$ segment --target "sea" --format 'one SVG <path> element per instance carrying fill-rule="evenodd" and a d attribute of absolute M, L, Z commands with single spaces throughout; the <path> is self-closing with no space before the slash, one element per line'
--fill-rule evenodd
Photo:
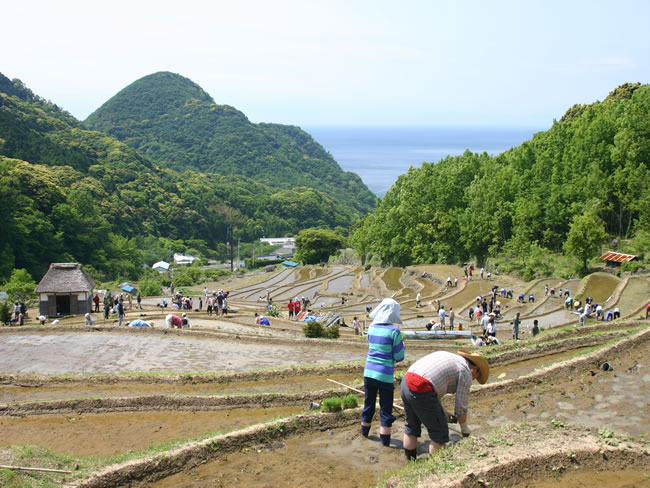
<path fill-rule="evenodd" d="M 371 191 L 380 197 L 384 196 L 400 175 L 405 174 L 411 166 L 420 167 L 423 162 L 436 162 L 450 155 L 460 155 L 468 149 L 473 152 L 496 155 L 531 139 L 534 133 L 548 128 L 514 128 L 456 127 L 452 128 L 432 127 L 418 127 L 414 128 L 398 127 L 302 127 L 334 157 L 343 170 L 358 174 Z"/>

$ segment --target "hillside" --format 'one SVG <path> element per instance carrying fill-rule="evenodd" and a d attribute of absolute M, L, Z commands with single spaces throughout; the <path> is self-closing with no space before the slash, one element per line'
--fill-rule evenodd
<path fill-rule="evenodd" d="M 3 217 L 0 221 L 0 281 L 6 279 L 14 268 L 26 268 L 34 277 L 41 276 L 51 262 L 80 261 L 97 277 L 129 277 L 139 274 L 142 264 L 170 258 L 172 252 L 189 250 L 207 257 L 213 257 L 224 251 L 226 241 L 239 237 L 244 243 L 265 235 L 283 235 L 313 226 L 348 228 L 360 215 L 356 210 L 320 190 L 296 185 L 291 190 L 272 187 L 242 175 L 208 174 L 195 170 L 179 171 L 159 167 L 136 150 L 108 135 L 84 129 L 82 124 L 64 110 L 34 94 L 18 80 L 10 80 L 0 74 L 0 185 L 3 196 Z"/>
<path fill-rule="evenodd" d="M 356 174 L 344 172 L 329 154 L 305 132 L 297 127 L 274 124 L 252 124 L 241 111 L 227 105 L 219 105 L 202 89 L 190 80 L 174 73 L 158 72 L 139 79 L 119 92 L 88 117 L 84 123 L 88 128 L 106 133 L 134 148 L 160 166 L 181 171 L 189 169 L 210 174 L 233 174 L 246 176 L 275 188 L 290 189 L 296 186 L 318 188 L 361 214 L 374 208 L 375 197 Z"/>
<path fill-rule="evenodd" d="M 421 263 L 456 263 L 475 258 L 481 263 L 489 256 L 504 254 L 528 267 L 544 269 L 545 255 L 575 249 L 575 245 L 564 245 L 568 241 L 581 246 L 588 236 L 597 237 L 596 245 L 603 235 L 620 240 L 637 235 L 639 242 L 649 242 L 650 204 L 650 85 L 626 84 L 616 89 L 602 102 L 574 106 L 547 131 L 535 134 L 533 139 L 495 157 L 467 152 L 460 156 L 446 158 L 436 164 L 426 163 L 402 175 L 386 195 L 378 209 L 367 217 L 354 233 L 352 239 L 361 255 L 378 255 L 386 263 L 402 265 Z"/>

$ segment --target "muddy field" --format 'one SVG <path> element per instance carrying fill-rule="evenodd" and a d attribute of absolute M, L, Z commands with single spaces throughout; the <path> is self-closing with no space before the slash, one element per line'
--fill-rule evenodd
<path fill-rule="evenodd" d="M 0 331 L 0 464 L 69 469 L 71 474 L 10 472 L 0 469 L 1 486 L 257 486 L 367 487 L 376 486 L 464 486 L 569 487 L 595 480 L 613 487 L 647 486 L 650 365 L 648 322 L 636 320 L 650 288 L 646 276 L 623 280 L 602 273 L 568 283 L 572 293 L 593 296 L 621 309 L 624 320 L 606 323 L 590 320 L 586 328 L 577 328 L 560 300 L 543 296 L 544 283 L 565 286 L 561 280 L 523 284 L 504 276 L 495 284 L 541 293 L 538 303 L 519 305 L 525 324 L 537 317 L 546 329 L 540 336 L 512 343 L 505 320 L 498 328 L 503 345 L 480 350 L 490 358 L 491 374 L 488 384 L 474 387 L 470 402 L 471 437 L 463 438 L 452 427 L 450 449 L 436 459 L 428 459 L 426 436 L 418 444 L 420 474 L 407 473 L 402 448 L 402 418 L 395 423 L 390 448 L 380 446 L 377 421 L 368 440 L 358 434 L 359 409 L 330 414 L 311 409 L 325 398 L 350 393 L 327 379 L 361 388 L 367 344 L 345 327 L 338 341 L 306 340 L 299 324 L 283 316 L 273 319 L 270 329 L 252 324 L 253 311 L 265 312 L 265 290 L 278 297 L 295 296 L 308 289 L 324 312 L 354 313 L 390 292 L 402 302 L 404 315 L 413 324 L 434 314 L 438 300 L 462 311 L 494 284 L 485 282 L 460 283 L 458 288 L 446 289 L 442 283 L 461 269 L 444 265 L 405 270 L 392 268 L 378 272 L 342 267 L 322 268 L 308 267 L 227 283 L 233 290 L 233 316 L 219 320 L 202 312 L 190 312 L 192 330 L 120 330 L 109 324 L 87 329 L 75 318 L 58 327 L 29 327 Z M 407 359 L 397 373 L 399 377 L 414 360 L 433 350 L 472 347 L 466 340 L 406 342 Z M 162 315 L 153 298 L 141 313 L 158 321 Z M 413 308 L 416 291 L 427 292 L 422 309 Z M 610 452 L 606 464 L 602 459 L 603 450 Z M 444 401 L 452 409 L 453 396 Z M 342 293 L 348 300 L 340 306 Z"/>

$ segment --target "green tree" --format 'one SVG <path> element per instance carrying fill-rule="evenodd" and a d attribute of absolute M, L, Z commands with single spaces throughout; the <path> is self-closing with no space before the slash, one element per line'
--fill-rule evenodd
<path fill-rule="evenodd" d="M 574 218 L 570 226 L 566 241 L 564 245 L 565 252 L 581 260 L 582 264 L 582 272 L 587 272 L 587 260 L 599 252 L 601 245 L 607 236 L 605 230 L 602 220 L 590 213 L 586 213 Z"/>
<path fill-rule="evenodd" d="M 344 246 L 345 238 L 338 232 L 326 229 L 311 228 L 301 231 L 296 238 L 296 244 L 297 250 L 295 258 L 304 264 L 316 264 L 320 262 L 326 262 L 330 256 L 334 254 Z"/>
<path fill-rule="evenodd" d="M 10 302 L 28 303 L 31 300 L 36 298 L 35 290 L 37 285 L 33 280 L 30 274 L 24 269 L 14 269 L 9 280 L 3 287 L 7 294 Z"/>

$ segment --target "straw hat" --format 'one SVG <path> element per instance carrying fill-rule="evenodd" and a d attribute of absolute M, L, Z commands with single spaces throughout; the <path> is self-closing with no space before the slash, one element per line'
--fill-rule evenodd
<path fill-rule="evenodd" d="M 480 373 L 477 379 L 480 384 L 485 384 L 488 378 L 489 374 L 489 365 L 487 359 L 482 356 L 473 353 L 466 350 L 458 350 L 458 354 L 470 361 L 474 364 L 479 367 Z"/>

